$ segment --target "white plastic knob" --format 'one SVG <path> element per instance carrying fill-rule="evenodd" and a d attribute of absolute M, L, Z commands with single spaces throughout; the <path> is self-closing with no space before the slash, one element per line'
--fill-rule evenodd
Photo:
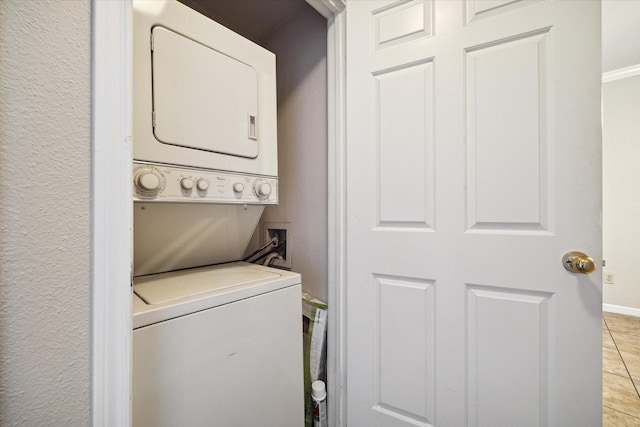
<path fill-rule="evenodd" d="M 160 186 L 161 182 L 159 177 L 155 173 L 149 172 L 144 172 L 138 175 L 137 181 L 137 185 L 140 189 L 148 191 L 152 191 L 157 190 Z"/>
<path fill-rule="evenodd" d="M 237 182 L 233 184 L 233 191 L 236 193 L 242 193 L 244 190 L 244 186 L 242 183 L 238 182 Z"/>
<path fill-rule="evenodd" d="M 270 184 L 268 183 L 262 183 L 257 185 L 256 190 L 256 194 L 260 197 L 268 197 L 271 193 L 272 189 Z"/>
<path fill-rule="evenodd" d="M 206 181 L 201 179 L 197 181 L 197 189 L 201 191 L 205 191 L 208 189 L 209 185 L 210 184 Z"/>
<path fill-rule="evenodd" d="M 182 188 L 186 190 L 191 190 L 193 187 L 194 183 L 192 179 L 188 178 L 182 178 L 180 182 Z"/>

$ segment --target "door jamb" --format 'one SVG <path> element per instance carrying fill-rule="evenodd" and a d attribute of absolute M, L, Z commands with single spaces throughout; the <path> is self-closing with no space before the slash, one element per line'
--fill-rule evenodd
<path fill-rule="evenodd" d="M 92 121 L 93 203 L 92 228 L 93 232 L 92 303 L 92 426 L 131 425 L 131 378 L 132 324 L 131 318 L 132 214 L 130 190 L 132 149 L 132 1 L 112 2 L 92 0 Z M 346 324 L 345 301 L 346 253 L 345 248 L 346 168 L 345 57 L 346 3 L 342 0 L 306 0 L 327 19 L 328 125 L 328 300 L 329 307 L 328 338 L 328 373 L 329 417 L 331 425 L 346 426 Z"/>
<path fill-rule="evenodd" d="M 338 427 L 346 425 L 347 404 L 346 399 L 347 376 L 346 371 L 346 183 L 346 14 L 346 4 L 344 0 L 308 0 L 306 1 L 327 19 L 327 54 L 328 156 L 327 174 L 328 178 L 328 321 L 327 352 L 328 424 Z"/>
<path fill-rule="evenodd" d="M 132 136 L 132 5 L 130 0 L 118 2 L 93 0 L 91 5 L 92 15 L 92 245 L 92 364 L 91 409 L 92 425 L 96 427 L 131 426 L 131 372 L 132 330 L 131 309 L 132 223 L 131 182 Z"/>

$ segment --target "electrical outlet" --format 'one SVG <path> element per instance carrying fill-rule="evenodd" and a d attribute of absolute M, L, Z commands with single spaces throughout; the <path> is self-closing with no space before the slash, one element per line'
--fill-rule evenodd
<path fill-rule="evenodd" d="M 614 273 L 605 272 L 604 275 L 604 283 L 607 284 L 611 284 L 611 285 L 615 284 L 615 277 Z"/>
<path fill-rule="evenodd" d="M 291 223 L 263 223 L 263 245 L 275 238 L 277 241 L 276 245 L 278 245 L 276 250 L 282 259 L 278 258 L 273 258 L 270 264 L 273 267 L 277 267 L 290 270 L 292 267 L 291 251 L 292 247 L 292 242 Z"/>

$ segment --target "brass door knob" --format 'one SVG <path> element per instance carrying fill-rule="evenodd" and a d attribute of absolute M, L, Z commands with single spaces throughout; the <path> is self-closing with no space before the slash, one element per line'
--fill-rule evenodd
<path fill-rule="evenodd" d="M 587 255 L 581 252 L 576 251 L 572 251 L 567 253 L 563 256 L 562 263 L 565 269 L 571 272 L 576 273 L 585 274 L 589 274 L 596 270 L 596 266 L 594 260 Z"/>

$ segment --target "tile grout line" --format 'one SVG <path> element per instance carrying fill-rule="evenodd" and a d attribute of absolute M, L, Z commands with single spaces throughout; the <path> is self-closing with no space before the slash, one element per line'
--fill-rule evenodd
<path fill-rule="evenodd" d="M 611 332 L 606 320 L 603 315 L 603 320 L 607 329 L 607 331 L 609 334 L 613 342 L 617 352 L 623 364 L 636 393 L 636 394 L 640 400 L 640 393 L 637 388 L 634 380 L 633 379 L 624 359 L 621 354 L 617 344 L 613 335 Z"/>
<path fill-rule="evenodd" d="M 606 408 L 605 407 L 612 411 L 620 413 L 630 417 L 636 419 L 640 420 L 640 418 L 638 417 L 618 409 L 613 408 L 609 406 L 603 405 L 603 408 Z"/>

